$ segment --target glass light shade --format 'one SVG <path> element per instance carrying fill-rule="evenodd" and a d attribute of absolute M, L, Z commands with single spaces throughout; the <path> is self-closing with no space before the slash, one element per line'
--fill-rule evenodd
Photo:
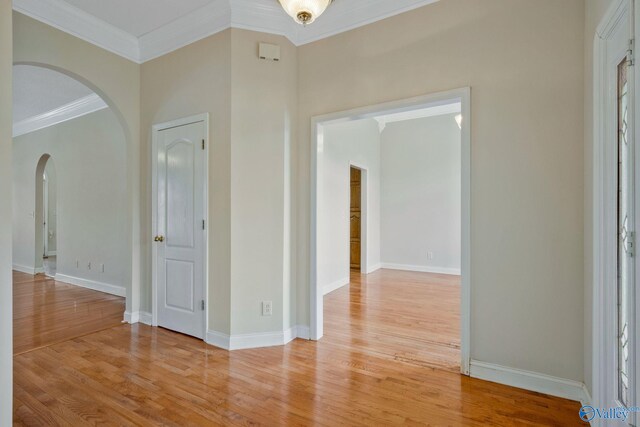
<path fill-rule="evenodd" d="M 316 20 L 327 8 L 331 4 L 333 0 L 279 0 L 280 3 L 284 10 L 298 23 L 304 25 L 310 24 Z"/>

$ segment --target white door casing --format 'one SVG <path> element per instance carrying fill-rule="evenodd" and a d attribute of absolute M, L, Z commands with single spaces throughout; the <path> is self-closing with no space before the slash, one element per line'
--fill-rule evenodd
<path fill-rule="evenodd" d="M 206 303 L 207 299 L 206 282 L 206 210 L 207 152 L 208 117 L 199 116 L 154 126 L 153 137 L 153 199 L 154 212 L 153 225 L 154 229 L 153 302 L 152 324 L 203 339 L 206 331 Z"/>
<path fill-rule="evenodd" d="M 639 230 L 636 212 L 640 212 L 639 180 L 640 150 L 633 149 L 639 134 L 635 126 L 638 112 L 634 95 L 638 77 L 631 62 L 627 70 L 628 80 L 628 111 L 625 115 L 620 108 L 619 68 L 622 63 L 633 60 L 634 26 L 638 21 L 632 0 L 616 0 L 598 28 L 595 43 L 594 64 L 594 144 L 593 255 L 593 366 L 593 404 L 597 409 L 624 406 L 620 399 L 621 339 L 624 329 L 620 316 L 621 286 L 626 288 L 630 295 L 626 307 L 629 312 L 627 334 L 629 341 L 626 351 L 631 362 L 629 369 L 629 397 L 626 406 L 638 406 L 637 383 L 638 361 L 637 354 L 638 330 L 637 326 L 638 298 L 637 288 L 639 267 L 637 248 L 633 248 L 633 234 Z M 621 425 L 620 420 L 596 419 L 591 422 L 595 425 Z M 632 413 L 627 422 L 632 424 L 637 422 Z M 624 127 L 619 119 L 621 115 L 626 116 Z M 626 144 L 621 143 L 621 138 L 629 139 Z M 620 132 L 625 127 L 629 132 Z"/>

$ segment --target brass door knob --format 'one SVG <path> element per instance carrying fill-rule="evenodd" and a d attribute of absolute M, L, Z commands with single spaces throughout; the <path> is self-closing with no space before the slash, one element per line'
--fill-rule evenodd
<path fill-rule="evenodd" d="M 156 241 L 154 242 L 164 242 L 164 236 L 156 236 L 154 240 Z"/>

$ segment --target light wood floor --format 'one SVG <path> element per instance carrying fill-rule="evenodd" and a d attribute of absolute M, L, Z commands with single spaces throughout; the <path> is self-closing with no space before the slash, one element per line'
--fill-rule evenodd
<path fill-rule="evenodd" d="M 460 310 L 461 292 L 459 276 L 453 276 L 386 270 L 380 270 L 370 275 L 351 273 L 351 284 L 324 297 L 325 322 L 324 337 L 333 344 L 349 348 L 365 355 L 373 355 L 387 359 L 428 367 L 438 368 L 460 373 Z"/>
<path fill-rule="evenodd" d="M 450 278 L 383 271 L 325 298 L 326 336 L 320 343 L 298 340 L 284 347 L 228 352 L 206 345 L 202 341 L 161 329 L 140 325 L 121 325 L 14 356 L 14 424 L 37 426 L 131 425 L 202 426 L 225 425 L 352 425 L 356 426 L 421 425 L 454 426 L 460 425 L 493 426 L 529 425 L 562 426 L 579 425 L 578 403 L 464 377 L 452 371 L 456 350 L 455 325 L 447 325 L 442 316 L 455 320 L 459 315 L 442 312 L 451 308 L 447 298 L 439 302 L 442 290 L 453 299 L 460 290 Z M 411 344 L 410 336 L 416 333 L 418 344 Z"/>
<path fill-rule="evenodd" d="M 13 272 L 13 286 L 14 354 L 19 354 L 56 343 L 67 341 L 73 338 L 122 324 L 126 302 L 122 298 L 54 281 L 53 279 L 43 275 L 34 276 L 18 272 Z"/>

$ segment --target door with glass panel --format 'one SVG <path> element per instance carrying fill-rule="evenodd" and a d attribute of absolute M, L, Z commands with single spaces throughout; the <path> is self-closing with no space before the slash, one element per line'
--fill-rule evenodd
<path fill-rule="evenodd" d="M 617 160 L 617 198 L 616 202 L 617 244 L 615 297 L 615 329 L 616 343 L 615 404 L 628 408 L 636 406 L 636 304 L 635 299 L 636 277 L 636 225 L 635 206 L 638 188 L 635 182 L 636 161 L 635 139 L 633 131 L 633 50 L 632 33 L 633 3 L 629 0 L 628 7 L 617 28 L 619 35 L 612 40 L 618 43 L 610 52 L 609 64 L 611 79 L 610 92 L 615 91 L 615 131 L 610 134 L 616 138 Z M 636 417 L 632 414 L 627 421 L 634 426 Z"/>

